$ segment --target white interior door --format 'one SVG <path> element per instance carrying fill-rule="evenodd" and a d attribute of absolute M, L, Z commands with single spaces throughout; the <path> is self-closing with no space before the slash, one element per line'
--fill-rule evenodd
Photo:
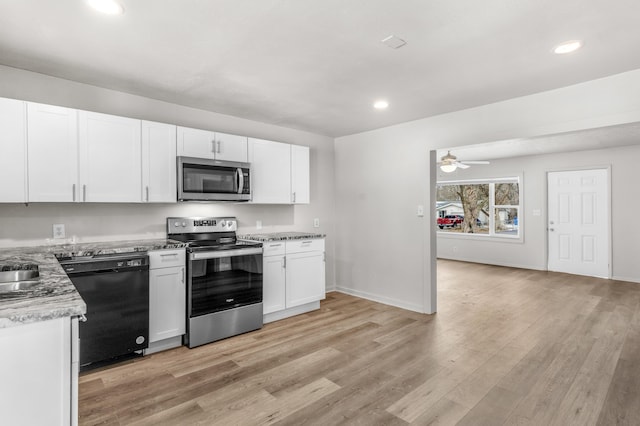
<path fill-rule="evenodd" d="M 609 278 L 609 242 L 608 171 L 604 169 L 556 172 L 549 172 L 548 178 L 548 267 L 550 271 Z"/>

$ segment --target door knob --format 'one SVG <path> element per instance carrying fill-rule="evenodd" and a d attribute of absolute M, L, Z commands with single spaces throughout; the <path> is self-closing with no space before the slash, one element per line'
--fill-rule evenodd
<path fill-rule="evenodd" d="M 549 228 L 549 231 L 552 232 L 554 231 L 554 228 Z"/>

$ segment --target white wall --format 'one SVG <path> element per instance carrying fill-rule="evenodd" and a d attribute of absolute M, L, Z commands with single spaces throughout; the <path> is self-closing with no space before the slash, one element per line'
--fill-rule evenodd
<path fill-rule="evenodd" d="M 550 171 L 569 170 L 591 168 L 611 168 L 611 204 L 612 276 L 617 279 L 640 282 L 640 265 L 635 254 L 640 253 L 640 241 L 630 212 L 640 211 L 640 199 L 637 195 L 637 174 L 640 145 L 598 150 L 548 155 L 541 155 L 495 160 L 488 166 L 476 166 L 449 174 L 438 172 L 438 180 L 468 179 L 515 176 L 523 175 L 521 190 L 523 209 L 520 217 L 524 234 L 523 242 L 449 235 L 438 233 L 438 257 L 499 265 L 543 270 L 547 270 L 547 207 L 546 174 Z M 541 216 L 533 216 L 533 210 L 540 210 Z"/>
<path fill-rule="evenodd" d="M 326 234 L 327 266 L 327 288 L 332 289 L 334 285 L 334 243 L 335 233 L 333 139 L 327 137 L 177 105 L 8 67 L 0 66 L 0 96 L 162 122 L 310 146 L 311 192 L 311 203 L 307 205 L 288 206 L 211 203 L 151 204 L 90 204 L 32 203 L 28 205 L 0 204 L 0 247 L 9 247 L 44 244 L 52 235 L 52 223 L 65 223 L 67 236 L 77 235 L 79 241 L 99 241 L 138 238 L 165 238 L 165 217 L 176 215 L 233 215 L 239 218 L 240 233 L 255 232 L 256 219 L 263 220 L 263 232 L 289 231 L 294 230 L 321 232 Z M 313 218 L 320 218 L 320 229 L 313 228 Z"/>
<path fill-rule="evenodd" d="M 336 284 L 338 289 L 384 302 L 425 312 L 432 311 L 436 282 L 430 247 L 434 238 L 435 217 L 430 208 L 425 208 L 425 218 L 416 217 L 416 205 L 429 206 L 435 180 L 429 173 L 429 150 L 518 138 L 538 136 L 640 121 L 640 69 L 560 89 L 366 132 L 336 139 L 335 158 L 337 218 L 336 227 Z"/>

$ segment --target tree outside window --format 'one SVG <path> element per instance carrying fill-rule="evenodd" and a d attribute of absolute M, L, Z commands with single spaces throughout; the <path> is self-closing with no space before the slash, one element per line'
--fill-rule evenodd
<path fill-rule="evenodd" d="M 436 215 L 438 226 L 440 232 L 463 234 L 478 234 L 487 236 L 508 237 L 520 237 L 520 199 L 518 178 L 508 178 L 479 181 L 442 182 L 438 184 L 436 189 L 437 209 Z"/>

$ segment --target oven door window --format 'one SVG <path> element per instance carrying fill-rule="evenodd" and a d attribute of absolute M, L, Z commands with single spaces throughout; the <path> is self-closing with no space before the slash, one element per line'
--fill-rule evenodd
<path fill-rule="evenodd" d="M 190 316 L 193 317 L 246 305 L 262 302 L 262 254 L 246 255 L 191 261 L 191 309 Z"/>
<path fill-rule="evenodd" d="M 233 194 L 238 192 L 238 186 L 237 169 L 229 167 L 222 167 L 206 165 L 188 164 L 183 164 L 183 192 L 188 193 L 210 193 L 215 194 L 226 193 Z"/>

